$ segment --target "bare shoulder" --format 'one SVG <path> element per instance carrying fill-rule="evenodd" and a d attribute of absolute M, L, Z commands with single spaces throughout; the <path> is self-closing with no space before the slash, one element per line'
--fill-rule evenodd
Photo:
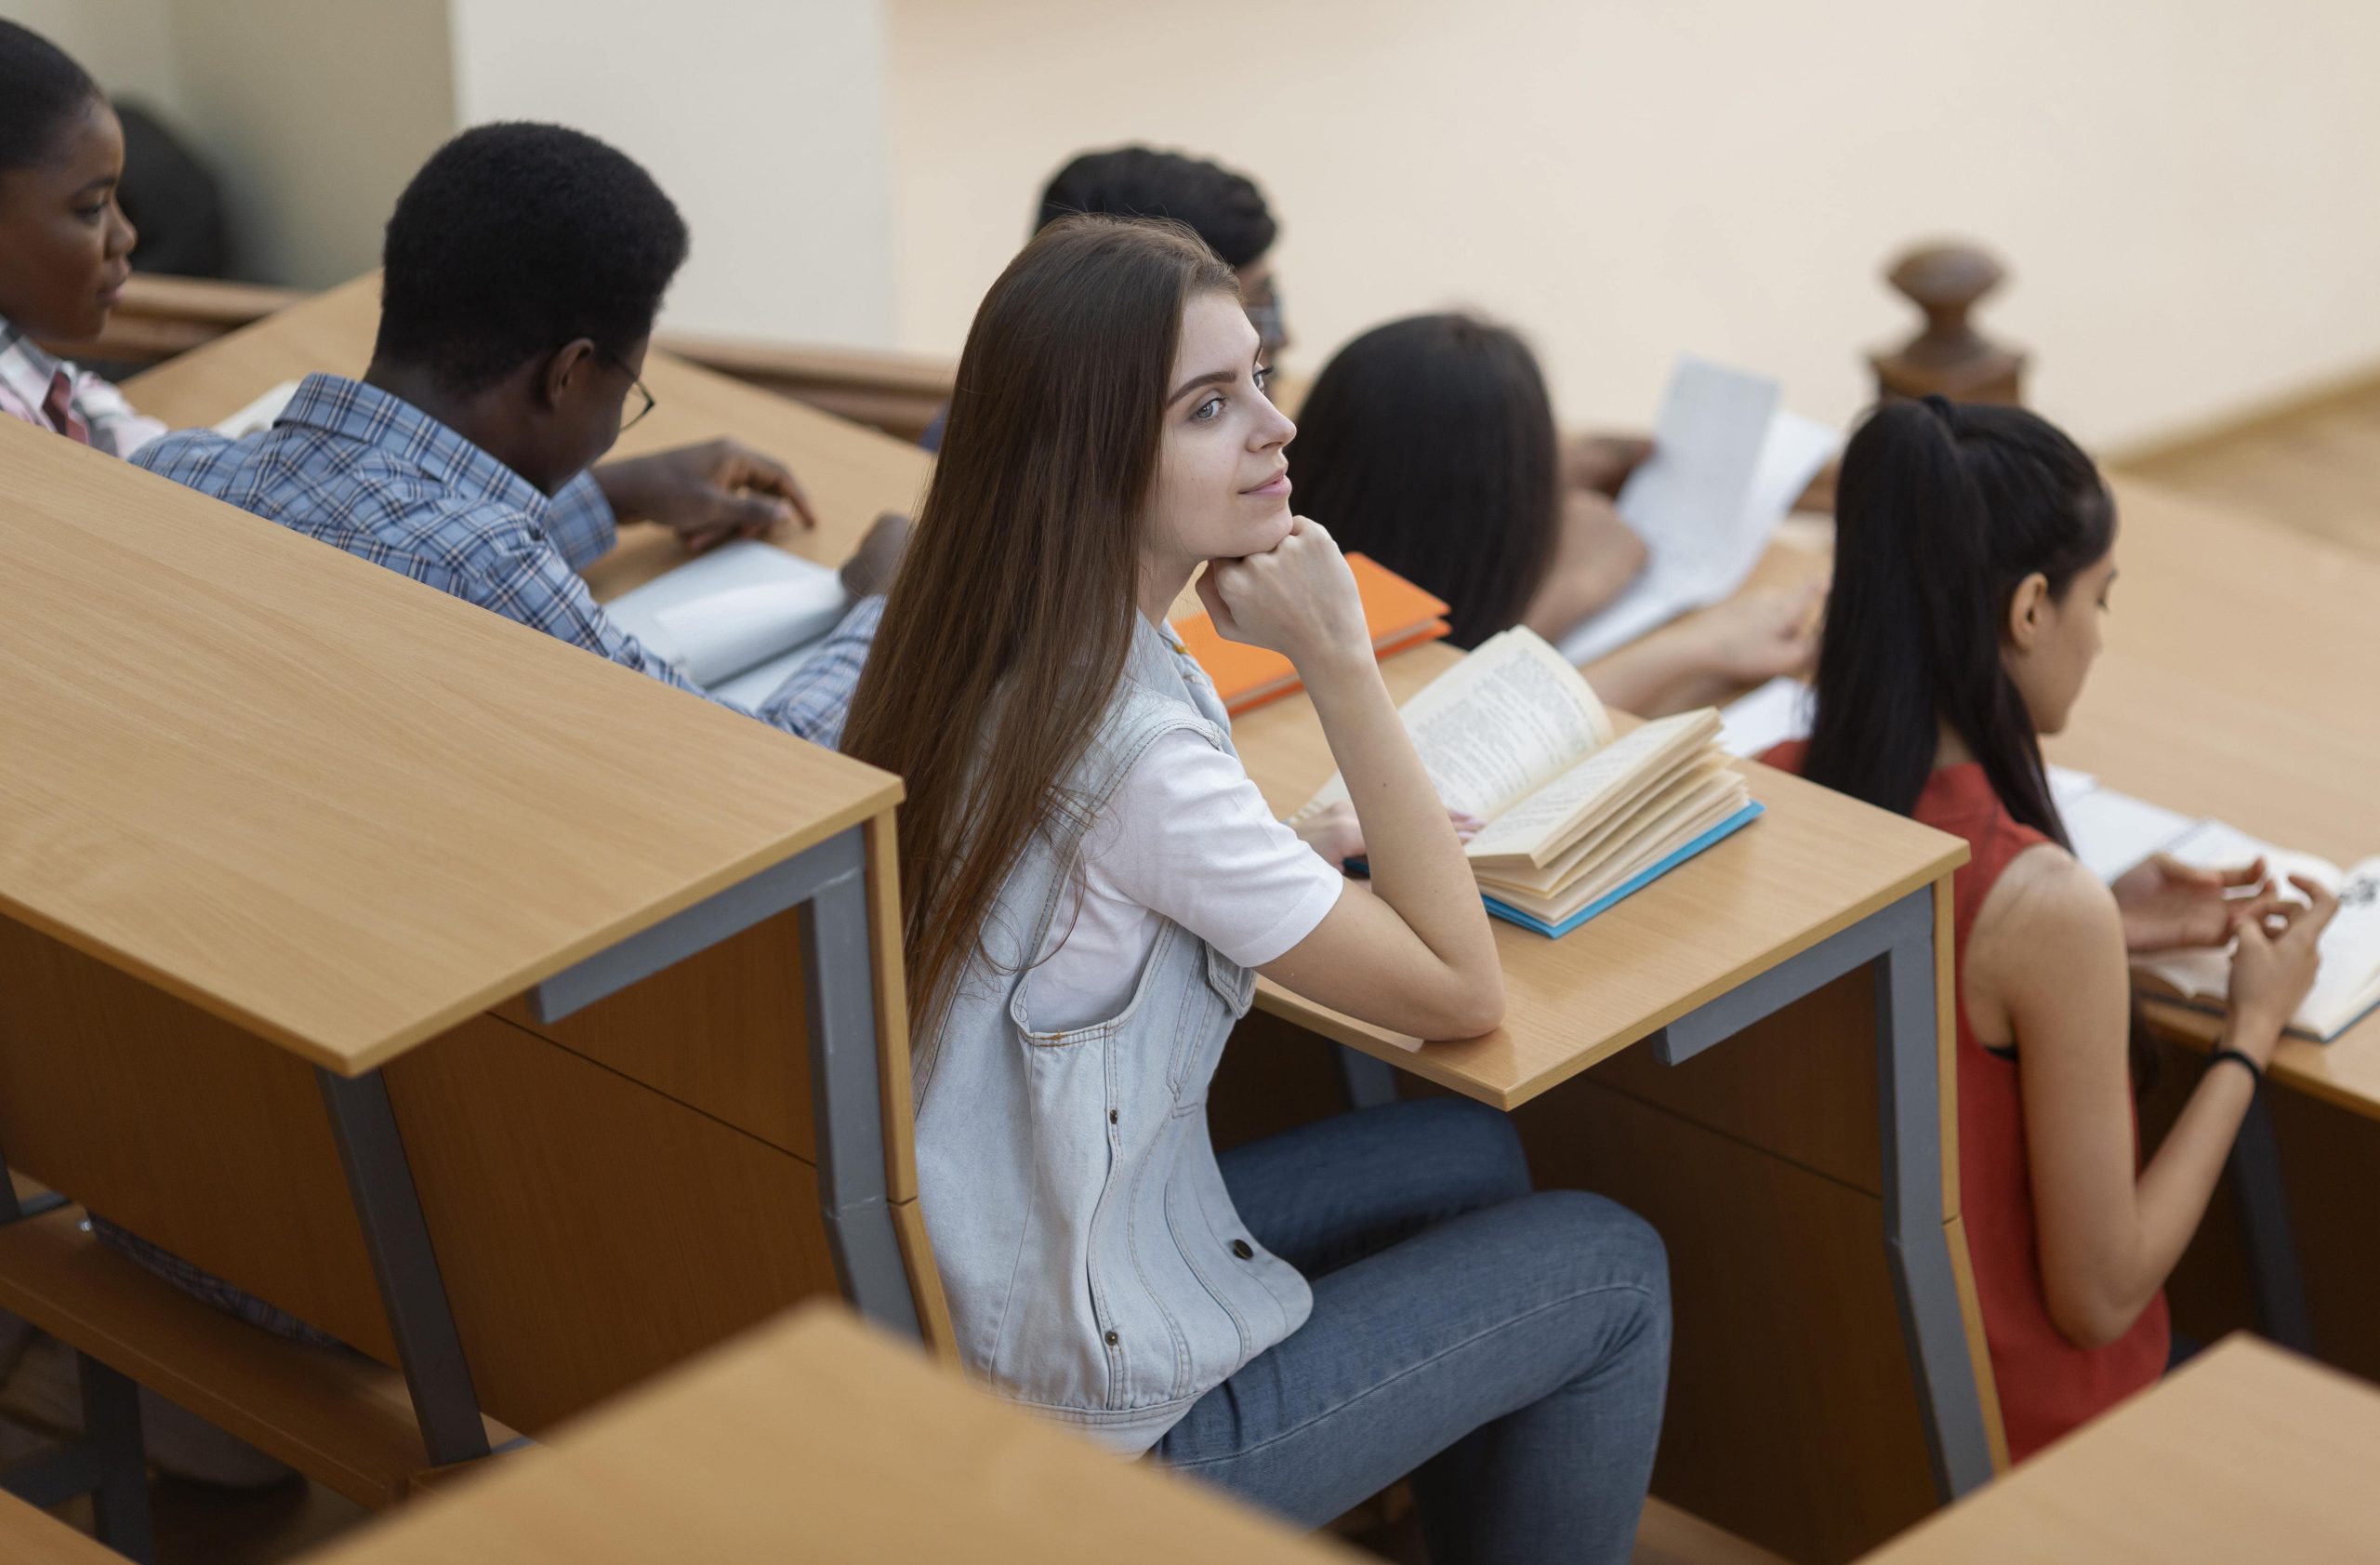
<path fill-rule="evenodd" d="M 2015 1034 L 2015 1016 L 2040 1003 L 2056 1004 L 2111 986 L 2121 988 L 2127 985 L 2122 920 L 2111 892 L 2065 849 L 2047 842 L 2028 849 L 2010 861 L 1984 900 L 1968 938 L 1962 980 L 1970 1022 L 1982 1042 L 2004 1043 Z"/>

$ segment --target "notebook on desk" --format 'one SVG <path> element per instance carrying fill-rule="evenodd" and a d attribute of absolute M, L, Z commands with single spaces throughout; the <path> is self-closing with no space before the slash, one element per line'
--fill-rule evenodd
<path fill-rule="evenodd" d="M 2380 1005 L 2380 855 L 2344 869 L 2316 855 L 2278 848 L 2218 820 L 2189 817 L 2112 789 L 2095 787 L 2059 802 L 2077 856 L 2103 879 L 2112 881 L 2157 853 L 2202 869 L 2238 869 L 2261 857 L 2284 895 L 2301 901 L 2286 878 L 2297 874 L 2339 896 L 2340 910 L 2320 941 L 2320 966 L 2313 988 L 2286 1026 L 2289 1035 L 2314 1041 L 2330 1042 Z M 2135 981 L 2143 990 L 2200 1010 L 2221 1013 L 2228 994 L 2231 957 L 2226 948 L 2164 952 L 2135 960 Z"/>
<path fill-rule="evenodd" d="M 695 684 L 748 708 L 758 708 L 807 657 L 851 605 L 837 571 L 764 542 L 747 539 L 731 542 L 694 557 L 605 604 L 609 617 Z"/>
<path fill-rule="evenodd" d="M 1229 714 L 1236 716 L 1302 688 L 1289 658 L 1274 651 L 1224 639 L 1205 612 L 1171 622 L 1173 630 L 1210 680 Z M 1447 635 L 1447 603 L 1358 551 L 1345 556 L 1357 586 L 1377 657 L 1382 657 Z"/>
<path fill-rule="evenodd" d="M 1399 709 L 1420 756 L 1445 802 L 1488 823 L 1464 849 L 1491 914 L 1553 937 L 1567 933 L 1758 818 L 1763 807 L 1751 799 L 1745 776 L 1719 750 L 1720 716 L 1709 708 L 1642 724 L 1622 736 L 1583 677 L 1553 647 L 1524 627 L 1491 638 Z M 1348 800 L 1344 780 L 1335 775 L 1295 818 Z"/>

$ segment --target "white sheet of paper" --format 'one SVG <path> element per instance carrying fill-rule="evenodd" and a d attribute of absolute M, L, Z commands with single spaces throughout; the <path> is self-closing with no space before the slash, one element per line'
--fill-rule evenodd
<path fill-rule="evenodd" d="M 215 431 L 228 438 L 237 440 L 270 427 L 292 399 L 302 382 L 290 380 L 278 384 L 245 406 L 215 424 Z"/>
<path fill-rule="evenodd" d="M 2157 852 L 2167 851 L 2198 824 L 2190 817 L 2109 789 L 2096 789 L 2058 804 L 2077 857 L 2097 877 L 2109 882 Z"/>
<path fill-rule="evenodd" d="M 1686 612 L 1718 601 L 1741 587 L 1791 504 L 1840 444 L 1833 430 L 1779 409 L 1776 381 L 1689 357 L 1679 360 L 1657 425 L 1654 455 L 1622 487 L 1617 509 L 1647 545 L 1646 567 L 1618 599 L 1564 637 L 1562 650 L 1575 664 L 1593 661 Z"/>
<path fill-rule="evenodd" d="M 1813 714 L 1814 694 L 1807 685 L 1789 676 L 1779 676 L 1721 709 L 1722 727 L 1719 744 L 1727 753 L 1748 760 L 1780 743 L 1809 735 Z"/>

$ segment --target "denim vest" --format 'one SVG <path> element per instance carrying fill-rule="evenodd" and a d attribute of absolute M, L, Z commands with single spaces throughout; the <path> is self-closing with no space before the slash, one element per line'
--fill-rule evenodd
<path fill-rule="evenodd" d="M 1306 1321 L 1313 1301 L 1304 1279 L 1249 1236 L 1230 1202 L 1208 1136 L 1207 1091 L 1232 1025 L 1250 1005 L 1255 975 L 1167 920 L 1124 1009 L 1106 1020 L 1057 1033 L 1029 1027 L 1030 965 L 1078 881 L 1081 839 L 1132 764 L 1161 734 L 1187 728 L 1231 754 L 1228 720 L 1205 676 L 1157 628 L 1139 621 L 1127 670 L 1095 739 L 1066 784 L 1083 808 L 1061 812 L 1028 845 L 1003 884 L 983 941 L 930 1037 L 920 1038 L 915 1077 L 917 1160 L 922 1202 L 964 1362 L 1011 1398 L 1128 1455 L 1146 1451 L 1205 1393 Z"/>

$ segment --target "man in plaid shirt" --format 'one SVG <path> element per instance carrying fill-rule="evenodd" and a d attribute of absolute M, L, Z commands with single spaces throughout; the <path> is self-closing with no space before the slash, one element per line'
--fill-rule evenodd
<path fill-rule="evenodd" d="M 687 252 L 678 211 L 640 166 L 595 139 L 556 126 L 515 124 L 477 127 L 433 154 L 400 199 L 386 233 L 382 317 L 373 362 L 361 381 L 322 373 L 307 378 L 270 430 L 235 442 L 205 430 L 170 434 L 141 448 L 136 459 L 152 471 L 693 693 L 708 695 L 608 617 L 576 572 L 612 549 L 619 519 L 662 521 L 696 549 L 794 521 L 815 524 L 794 477 L 772 459 L 728 441 L 593 467 L 622 429 L 652 406 L 638 374 L 661 296 Z M 831 748 L 837 741 L 883 603 L 878 593 L 899 543 L 899 524 L 881 524 L 843 572 L 856 606 L 755 714 L 775 727 Z"/>
<path fill-rule="evenodd" d="M 432 156 L 401 197 L 386 233 L 381 320 L 373 360 L 361 381 L 322 373 L 306 378 L 271 429 L 235 441 L 205 430 L 170 434 L 146 444 L 134 459 L 154 471 L 697 695 L 715 699 L 610 619 L 575 572 L 611 549 L 620 518 L 663 521 L 695 549 L 795 521 L 815 524 L 790 472 L 731 441 L 595 466 L 623 428 L 653 405 L 638 375 L 659 302 L 686 253 L 687 234 L 676 209 L 641 166 L 598 139 L 557 126 L 509 123 L 467 130 Z M 856 603 L 821 647 L 754 715 L 796 736 L 832 747 L 839 739 L 906 524 L 882 519 L 842 574 Z M 307 1324 L 94 1214 L 98 1236 L 192 1292 L 271 1331 L 318 1339 Z"/>

